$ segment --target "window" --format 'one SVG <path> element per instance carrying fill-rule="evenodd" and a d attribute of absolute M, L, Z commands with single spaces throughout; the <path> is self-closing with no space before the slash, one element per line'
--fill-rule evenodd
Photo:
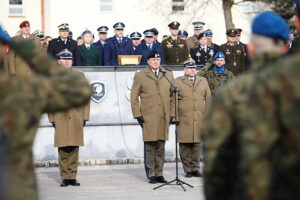
<path fill-rule="evenodd" d="M 12 16 L 23 16 L 24 14 L 24 4 L 23 0 L 9 0 L 9 15 Z"/>
<path fill-rule="evenodd" d="M 113 11 L 113 0 L 100 0 L 100 12 L 109 12 Z"/>
<path fill-rule="evenodd" d="M 180 12 L 184 12 L 185 10 L 185 4 L 184 0 L 172 0 L 172 12 L 176 12 L 176 13 Z"/>

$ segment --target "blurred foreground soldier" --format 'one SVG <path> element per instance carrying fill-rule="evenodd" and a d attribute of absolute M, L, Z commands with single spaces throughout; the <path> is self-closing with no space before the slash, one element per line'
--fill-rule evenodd
<path fill-rule="evenodd" d="M 36 131 L 39 126 L 39 121 L 42 114 L 46 112 L 54 112 L 85 104 L 89 101 L 91 93 L 90 87 L 86 80 L 78 74 L 63 68 L 47 56 L 41 52 L 39 47 L 35 45 L 33 41 L 25 40 L 16 40 L 10 41 L 7 37 L 3 37 L 3 32 L 0 27 L 0 49 L 3 42 L 10 43 L 10 48 L 14 50 L 17 55 L 27 62 L 34 73 L 29 77 L 16 78 L 12 79 L 8 73 L 4 72 L 1 65 L 0 81 L 2 85 L 6 85 L 0 89 L 1 101 L 0 107 L 1 117 L 0 121 L 1 133 L 0 137 L 1 141 L 0 152 L 4 148 L 5 157 L 0 157 L 1 160 L 0 165 L 5 163 L 4 168 L 7 171 L 0 171 L 0 199 L 7 200 L 37 200 L 38 198 L 34 169 L 32 161 L 32 147 Z M 2 179 L 4 172 L 5 174 L 6 180 Z M 2 59 L 0 55 L 0 64 Z"/>
<path fill-rule="evenodd" d="M 101 26 L 97 29 L 98 33 L 99 39 L 97 42 L 93 43 L 95 45 L 99 47 L 100 49 L 102 61 L 101 65 L 104 65 L 104 48 L 107 42 L 106 39 L 107 41 L 107 33 L 109 29 L 107 26 Z"/>
<path fill-rule="evenodd" d="M 165 141 L 168 140 L 169 134 L 169 124 L 174 116 L 170 97 L 172 92 L 170 83 L 163 77 L 163 73 L 158 71 L 163 70 L 171 81 L 174 81 L 173 74 L 171 71 L 166 70 L 160 66 L 160 56 L 158 52 L 153 51 L 148 56 L 148 67 L 140 71 L 136 72 L 131 92 L 131 106 L 133 115 L 143 129 L 143 138 L 145 146 L 145 156 L 146 174 L 149 180 L 149 183 L 163 183 L 167 182 L 163 176 L 163 170 L 165 155 Z"/>
<path fill-rule="evenodd" d="M 95 45 L 92 45 L 93 39 L 93 35 L 91 31 L 87 30 L 82 33 L 83 43 L 83 44 L 77 47 L 78 49 L 78 53 L 80 60 L 81 66 L 101 66 L 102 64 L 102 56 L 101 58 L 102 53 L 100 47 Z"/>
<path fill-rule="evenodd" d="M 125 26 L 123 22 L 119 22 L 115 24 L 114 24 L 113 28 L 115 29 L 115 36 L 111 37 L 107 39 L 107 43 L 104 49 L 104 65 L 109 66 L 116 66 L 118 63 L 118 55 L 133 55 L 133 49 L 132 42 L 130 38 L 124 37 L 124 30 Z"/>
<path fill-rule="evenodd" d="M 178 37 L 183 40 L 186 40 L 188 36 L 188 35 L 187 31 L 181 30 L 180 30 L 178 34 Z"/>
<path fill-rule="evenodd" d="M 148 65 L 148 55 L 153 51 L 155 51 L 159 53 L 160 55 L 160 64 L 164 64 L 163 53 L 163 51 L 161 45 L 157 43 L 154 43 L 154 32 L 150 29 L 143 31 L 144 37 L 145 35 L 144 39 L 141 44 L 137 47 L 137 51 L 138 55 L 142 55 L 141 63 L 139 64 L 144 65 Z"/>
<path fill-rule="evenodd" d="M 168 65 L 177 65 L 181 64 L 186 60 L 188 59 L 189 54 L 186 43 L 184 40 L 178 38 L 179 27 L 180 25 L 176 20 L 168 25 L 170 29 L 171 35 L 171 36 L 166 39 L 162 41 L 163 53 L 165 57 L 165 64 Z"/>
<path fill-rule="evenodd" d="M 132 41 L 133 48 L 134 54 L 135 55 L 139 55 L 140 52 L 137 51 L 137 45 L 138 47 L 141 43 L 141 39 L 142 35 L 138 32 L 134 32 L 130 34 L 130 38 Z"/>
<path fill-rule="evenodd" d="M 214 43 L 213 44 L 212 38 L 213 40 L 213 34 L 212 30 L 209 29 L 203 32 L 206 33 L 207 39 L 207 46 L 213 49 L 215 53 L 218 52 L 219 52 L 219 50 L 220 46 Z"/>
<path fill-rule="evenodd" d="M 209 64 L 200 70 L 197 74 L 199 76 L 205 77 L 207 79 L 210 90 L 213 96 L 215 93 L 217 88 L 223 87 L 228 84 L 228 82 L 234 79 L 234 77 L 233 73 L 228 70 L 227 69 L 225 63 L 225 55 L 221 52 L 219 52 L 215 54 L 213 64 Z"/>
<path fill-rule="evenodd" d="M 299 134 L 300 130 L 299 123 L 300 118 L 299 109 L 300 84 L 299 56 L 285 60 L 280 58 L 289 51 L 286 44 L 289 39 L 287 23 L 280 17 L 272 12 L 263 12 L 254 19 L 252 26 L 252 36 L 248 47 L 249 55 L 253 57 L 254 63 L 249 73 L 234 80 L 226 87 L 218 92 L 213 99 L 207 118 L 204 141 L 206 149 L 206 155 L 204 189 L 207 200 L 221 199 L 226 200 L 239 200 L 243 199 L 256 200 L 292 200 L 300 198 L 300 179 Z"/>
<path fill-rule="evenodd" d="M 225 55 L 226 64 L 229 71 L 230 70 L 235 76 L 239 75 L 245 72 L 246 71 L 245 64 L 245 54 L 244 47 L 236 43 L 236 39 L 237 31 L 234 29 L 230 29 L 226 31 L 227 39 L 227 43 L 221 45 L 220 47 L 220 51 L 222 51 Z"/>
<path fill-rule="evenodd" d="M 28 63 L 23 60 L 20 56 L 16 55 L 15 51 L 14 50 L 10 50 L 8 54 L 8 68 L 11 75 L 15 75 L 19 77 L 27 77 L 31 75 L 32 71 L 29 66 Z M 37 44 L 39 44 L 39 40 L 30 33 L 31 27 L 30 29 L 30 24 L 28 21 L 24 21 L 19 25 L 20 29 L 20 34 L 16 36 L 13 37 L 14 40 L 28 40 L 33 41 Z"/>
<path fill-rule="evenodd" d="M 198 38 L 199 44 L 197 48 L 191 49 L 190 56 L 191 54 L 191 58 L 195 60 L 197 65 L 199 65 L 202 67 L 206 65 L 209 61 L 211 62 L 213 61 L 211 61 L 214 54 L 215 53 L 213 49 L 207 46 L 207 37 L 206 33 L 202 33 L 198 35 Z"/>
<path fill-rule="evenodd" d="M 178 134 L 179 150 L 180 156 L 183 166 L 184 172 L 186 173 L 185 177 L 189 178 L 193 176 L 197 177 L 201 177 L 202 175 L 199 170 L 200 170 L 200 144 L 201 140 L 200 137 L 202 133 L 201 129 L 202 129 L 204 114 L 211 97 L 210 90 L 206 79 L 202 77 L 196 77 L 196 64 L 194 60 L 189 60 L 184 63 L 184 71 L 185 75 L 180 77 L 176 78 L 176 85 L 178 89 L 183 95 L 183 98 L 179 97 L 178 102 L 178 115 L 179 119 L 178 130 Z"/>
<path fill-rule="evenodd" d="M 60 58 L 56 55 L 58 55 L 58 53 L 66 49 L 68 49 L 73 55 L 73 64 L 74 66 L 78 66 L 80 65 L 80 61 L 79 56 L 77 52 L 77 42 L 74 40 L 69 38 L 69 24 L 65 23 L 62 24 L 58 26 L 59 32 L 59 37 L 51 40 L 49 43 L 49 45 L 47 51 L 49 55 L 58 60 Z"/>
<path fill-rule="evenodd" d="M 203 33 L 205 24 L 206 23 L 197 21 L 192 23 L 194 28 L 194 35 L 190 37 L 186 40 L 188 51 L 189 53 L 191 49 L 198 47 L 199 43 L 198 38 L 199 34 Z"/>
<path fill-rule="evenodd" d="M 49 122 L 52 123 L 55 130 L 55 139 L 54 146 L 58 148 L 59 165 L 60 173 L 62 181 L 60 185 L 62 187 L 70 185 L 75 186 L 80 186 L 80 183 L 76 180 L 78 165 L 78 160 L 79 146 L 84 146 L 83 131 L 83 127 L 89 118 L 90 107 L 88 102 L 86 105 L 76 108 L 71 109 L 64 111 L 53 113 L 48 114 Z M 84 79 L 84 74 L 72 69 L 72 53 L 67 50 L 58 53 L 59 58 L 58 63 L 73 72 L 79 75 Z"/>

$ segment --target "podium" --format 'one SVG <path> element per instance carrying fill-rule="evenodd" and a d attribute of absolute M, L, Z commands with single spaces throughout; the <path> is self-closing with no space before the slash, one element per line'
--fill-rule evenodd
<path fill-rule="evenodd" d="M 118 55 L 118 65 L 139 65 L 141 61 L 142 55 Z"/>

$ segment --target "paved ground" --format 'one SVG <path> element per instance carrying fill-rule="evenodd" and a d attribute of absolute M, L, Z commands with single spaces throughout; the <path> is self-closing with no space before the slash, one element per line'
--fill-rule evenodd
<path fill-rule="evenodd" d="M 187 191 L 185 193 L 179 185 L 165 186 L 156 190 L 152 189 L 160 184 L 150 184 L 145 180 L 144 169 L 142 164 L 126 165 L 115 165 L 93 166 L 86 167 L 86 166 L 79 167 L 78 179 L 82 185 L 78 187 L 70 186 L 63 188 L 59 187 L 60 176 L 58 168 L 37 168 L 36 170 L 39 188 L 40 200 L 88 200 L 112 200 L 110 199 L 118 200 L 171 200 L 191 200 L 195 199 L 200 200 L 204 200 L 203 193 L 203 185 L 202 178 L 185 178 L 181 167 L 181 163 L 179 163 L 179 178 L 184 181 L 194 186 L 194 189 L 186 186 L 185 187 Z M 169 181 L 175 178 L 175 163 L 165 163 L 164 177 Z"/>

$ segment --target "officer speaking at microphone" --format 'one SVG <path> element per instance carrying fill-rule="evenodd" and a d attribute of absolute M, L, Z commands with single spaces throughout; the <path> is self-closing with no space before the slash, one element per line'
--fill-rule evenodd
<path fill-rule="evenodd" d="M 163 73 L 173 82 L 174 80 L 173 73 L 161 67 L 160 64 L 161 59 L 159 53 L 155 51 L 153 51 L 148 54 L 147 61 L 149 66 L 140 71 L 136 72 L 131 92 L 131 104 L 133 116 L 141 126 L 143 130 L 143 138 L 145 146 L 145 160 L 146 174 L 149 179 L 149 183 L 167 183 L 163 176 L 163 170 L 165 155 L 165 141 L 168 140 L 169 132 L 169 124 L 173 117 L 173 106 L 171 106 L 171 98 L 172 90 L 170 84 L 163 75 Z"/>
<path fill-rule="evenodd" d="M 178 116 L 179 120 L 178 129 L 178 134 L 179 150 L 180 156 L 183 166 L 187 178 L 193 177 L 201 177 L 202 175 L 199 170 L 200 170 L 200 144 L 201 130 L 203 122 L 204 114 L 208 104 L 211 98 L 211 94 L 207 80 L 203 77 L 196 76 L 196 64 L 194 60 L 187 60 L 184 64 L 184 76 L 176 78 L 176 85 L 180 93 L 183 94 L 183 97 L 178 96 Z"/>

